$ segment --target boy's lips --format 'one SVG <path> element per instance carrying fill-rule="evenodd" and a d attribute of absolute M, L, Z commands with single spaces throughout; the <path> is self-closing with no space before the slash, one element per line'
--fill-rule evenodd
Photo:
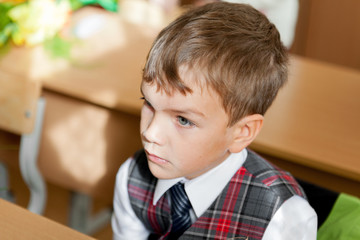
<path fill-rule="evenodd" d="M 148 160 L 155 163 L 160 164 L 168 163 L 168 161 L 154 154 L 152 154 L 145 150 L 145 151 L 147 155 Z"/>

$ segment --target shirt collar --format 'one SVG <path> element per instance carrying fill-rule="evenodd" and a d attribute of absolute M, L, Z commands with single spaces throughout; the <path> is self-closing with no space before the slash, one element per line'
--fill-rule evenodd
<path fill-rule="evenodd" d="M 158 179 L 154 194 L 153 204 L 155 205 L 165 192 L 178 182 L 181 181 L 185 183 L 185 190 L 192 205 L 194 211 L 197 217 L 201 216 L 212 203 L 221 192 L 236 172 L 243 164 L 247 157 L 247 150 L 245 149 L 240 152 L 232 154 L 219 165 L 196 178 L 188 180 L 183 177 L 174 179 Z"/>

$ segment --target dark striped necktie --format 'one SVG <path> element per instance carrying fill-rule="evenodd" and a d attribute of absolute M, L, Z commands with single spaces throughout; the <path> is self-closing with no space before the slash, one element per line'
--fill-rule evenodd
<path fill-rule="evenodd" d="M 187 196 L 184 188 L 184 184 L 180 183 L 175 184 L 170 190 L 171 196 L 171 206 L 173 225 L 171 230 L 170 239 L 174 239 L 178 237 L 187 229 L 192 225 L 189 211 L 191 208 L 191 204 Z"/>

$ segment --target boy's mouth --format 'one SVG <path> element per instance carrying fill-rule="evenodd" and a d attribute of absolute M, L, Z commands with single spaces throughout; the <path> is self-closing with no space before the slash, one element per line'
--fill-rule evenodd
<path fill-rule="evenodd" d="M 147 150 L 145 150 L 147 157 L 148 160 L 154 163 L 159 164 L 163 164 L 168 163 L 168 161 L 154 154 L 149 153 Z"/>

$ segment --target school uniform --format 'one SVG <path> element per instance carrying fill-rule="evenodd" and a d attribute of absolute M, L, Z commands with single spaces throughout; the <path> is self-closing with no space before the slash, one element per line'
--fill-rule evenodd
<path fill-rule="evenodd" d="M 114 212 L 112 223 L 114 234 L 114 239 L 147 239 L 150 235 L 151 238 L 166 239 L 172 227 L 171 212 L 171 200 L 167 190 L 180 181 L 185 182 L 185 189 L 192 206 L 191 214 L 192 218 L 192 224 L 179 239 L 226 239 L 240 237 L 251 239 L 316 239 L 317 221 L 316 214 L 307 202 L 302 190 L 290 174 L 277 168 L 251 151 L 244 149 L 242 152 L 230 155 L 227 159 L 216 167 L 196 178 L 189 180 L 182 178 L 167 180 L 158 180 L 151 173 L 148 167 L 145 153 L 141 151 L 125 162 L 118 172 L 114 200 Z"/>

